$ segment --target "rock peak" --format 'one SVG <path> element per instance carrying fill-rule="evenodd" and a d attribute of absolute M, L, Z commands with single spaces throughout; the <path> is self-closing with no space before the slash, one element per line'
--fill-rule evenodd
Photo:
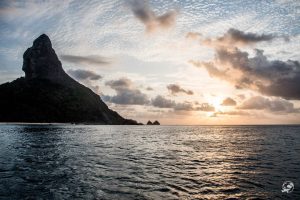
<path fill-rule="evenodd" d="M 25 73 L 25 78 L 19 78 L 11 82 L 0 85 L 0 122 L 50 122 L 48 123 L 57 122 L 67 123 L 104 124 L 133 125 L 140 124 L 133 120 L 125 119 L 116 112 L 109 109 L 107 105 L 101 100 L 100 96 L 96 94 L 90 89 L 77 82 L 65 73 L 47 35 L 43 34 L 34 40 L 32 47 L 28 48 L 23 55 L 23 70 Z"/>
<path fill-rule="evenodd" d="M 45 34 L 40 35 L 37 39 L 35 39 L 33 43 L 33 47 L 37 48 L 44 47 L 48 48 L 52 48 L 52 44 L 50 38 Z"/>
<path fill-rule="evenodd" d="M 45 34 L 41 34 L 38 38 L 34 40 L 32 47 L 28 48 L 24 53 L 23 58 L 23 65 L 22 69 L 25 73 L 25 79 L 31 79 L 36 78 L 49 79 L 55 81 L 60 81 L 67 77 L 67 74 L 63 71 L 62 65 L 57 56 L 53 48 L 52 49 L 52 44 L 50 38 Z"/>

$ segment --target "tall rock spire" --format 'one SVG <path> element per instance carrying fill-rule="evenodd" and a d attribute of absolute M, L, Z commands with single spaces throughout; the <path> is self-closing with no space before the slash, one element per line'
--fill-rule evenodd
<path fill-rule="evenodd" d="M 54 80 L 61 80 L 67 76 L 62 67 L 62 65 L 57 56 L 53 48 L 52 49 L 52 44 L 49 38 L 46 34 L 41 34 L 38 38 L 34 40 L 32 47 L 28 48 L 25 52 L 23 56 L 23 65 L 22 69 L 25 73 L 25 78 L 28 79 L 38 78 Z"/>
<path fill-rule="evenodd" d="M 26 50 L 23 56 L 23 66 L 22 68 L 25 73 L 25 78 L 21 77 L 11 82 L 0 85 L 0 122 L 42 122 L 85 123 L 108 124 L 119 124 L 138 125 L 136 121 L 124 118 L 114 111 L 109 109 L 107 105 L 101 100 L 100 96 L 96 94 L 90 89 L 82 85 L 66 74 L 62 67 L 62 65 L 52 47 L 51 41 L 47 35 L 43 34 L 34 41 L 32 46 Z"/>

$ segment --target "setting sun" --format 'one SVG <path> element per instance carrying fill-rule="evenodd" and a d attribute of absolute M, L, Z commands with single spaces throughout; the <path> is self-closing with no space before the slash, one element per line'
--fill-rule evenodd
<path fill-rule="evenodd" d="M 217 97 L 212 97 L 214 98 L 208 101 L 211 102 L 211 103 L 214 107 L 216 112 L 222 112 L 223 110 L 223 108 L 221 104 L 222 104 L 222 102 L 223 98 Z"/>

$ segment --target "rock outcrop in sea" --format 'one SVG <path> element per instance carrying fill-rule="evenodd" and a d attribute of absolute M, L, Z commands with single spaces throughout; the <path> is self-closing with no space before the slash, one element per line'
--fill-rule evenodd
<path fill-rule="evenodd" d="M 147 123 L 147 125 L 153 125 L 153 123 L 149 120 Z"/>
<path fill-rule="evenodd" d="M 153 125 L 160 125 L 160 124 L 157 120 L 153 122 Z"/>
<path fill-rule="evenodd" d="M 147 125 L 160 125 L 160 124 L 157 120 L 152 123 L 150 120 L 147 122 Z"/>
<path fill-rule="evenodd" d="M 139 124 L 135 121 L 130 119 L 125 119 L 116 112 L 112 110 L 101 100 L 100 96 L 96 94 L 90 89 L 79 83 L 70 77 L 64 70 L 61 63 L 52 47 L 52 43 L 47 35 L 43 34 L 34 41 L 32 46 L 26 50 L 23 56 L 23 66 L 22 68 L 25 73 L 25 77 L 22 77 L 10 82 L 0 85 L 0 122 L 27 122 L 50 123 L 54 122 L 69 123 L 113 124 L 119 125 L 126 124 L 134 125 Z"/>

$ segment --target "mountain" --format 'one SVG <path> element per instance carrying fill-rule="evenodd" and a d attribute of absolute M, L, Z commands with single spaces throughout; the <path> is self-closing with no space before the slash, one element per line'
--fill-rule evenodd
<path fill-rule="evenodd" d="M 25 73 L 25 77 L 22 77 L 10 82 L 0 85 L 0 122 L 26 122 L 49 123 L 55 122 L 66 123 L 81 123 L 104 124 L 113 124 L 120 125 L 127 124 L 134 125 L 138 124 L 136 121 L 124 118 L 114 111 L 109 109 L 107 105 L 101 100 L 100 96 L 96 94 L 90 89 L 79 83 L 73 79 L 63 70 L 62 65 L 52 47 L 52 43 L 47 35 L 43 34 L 34 41 L 32 46 L 26 50 L 23 56 L 23 65 L 22 69 Z"/>

